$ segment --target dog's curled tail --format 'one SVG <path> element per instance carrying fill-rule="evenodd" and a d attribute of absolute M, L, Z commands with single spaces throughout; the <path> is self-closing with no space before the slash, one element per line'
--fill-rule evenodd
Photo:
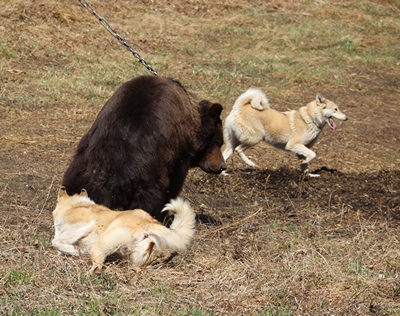
<path fill-rule="evenodd" d="M 155 234 L 156 243 L 160 249 L 168 249 L 172 251 L 185 251 L 195 233 L 195 214 L 189 203 L 181 198 L 173 199 L 166 205 L 162 211 L 168 211 L 174 215 L 174 219 L 169 228 L 162 226 L 164 229 L 158 233 Z"/>
<path fill-rule="evenodd" d="M 233 110 L 237 110 L 238 109 L 242 106 L 246 104 L 250 103 L 253 108 L 259 110 L 263 110 L 270 107 L 269 101 L 267 97 L 264 92 L 257 88 L 249 88 L 248 90 L 238 97 L 233 106 Z"/>

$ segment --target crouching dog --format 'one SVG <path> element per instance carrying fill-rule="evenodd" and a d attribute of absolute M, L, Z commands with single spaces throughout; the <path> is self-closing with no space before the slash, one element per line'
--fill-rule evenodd
<path fill-rule="evenodd" d="M 195 214 L 189 203 L 180 198 L 174 199 L 164 206 L 163 212 L 167 211 L 175 217 L 169 229 L 143 210 L 139 209 L 124 211 L 114 211 L 104 206 L 96 204 L 89 198 L 85 188 L 79 194 L 69 195 L 64 187 L 60 188 L 58 195 L 57 205 L 53 212 L 55 234 L 52 244 L 60 253 L 75 256 L 82 254 L 89 253 L 92 261 L 92 266 L 90 273 L 100 271 L 107 256 L 116 253 L 131 262 L 134 267 L 142 267 L 149 264 L 153 254 L 168 254 L 185 250 L 195 234 Z"/>

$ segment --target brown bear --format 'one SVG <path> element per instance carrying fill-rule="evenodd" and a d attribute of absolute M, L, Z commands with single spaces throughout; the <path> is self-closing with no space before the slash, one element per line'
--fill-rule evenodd
<path fill-rule="evenodd" d="M 223 143 L 221 114 L 222 105 L 204 100 L 199 102 L 194 94 L 188 91 L 176 80 L 159 76 L 146 75 L 137 77 L 121 85 L 102 108 L 91 128 L 80 140 L 75 154 L 63 177 L 62 184 L 70 195 L 80 193 L 82 189 L 86 189 L 90 198 L 96 203 L 116 210 L 141 208 L 159 220 L 164 220 L 161 211 L 170 200 L 176 198 L 180 192 L 189 169 L 196 166 L 208 173 L 218 174 L 227 168 L 220 149 Z"/>

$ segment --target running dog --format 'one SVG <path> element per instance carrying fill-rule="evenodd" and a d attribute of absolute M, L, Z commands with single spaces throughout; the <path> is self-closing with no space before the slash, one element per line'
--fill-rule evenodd
<path fill-rule="evenodd" d="M 338 106 L 333 102 L 317 94 L 315 100 L 297 110 L 282 112 L 272 109 L 266 96 L 261 90 L 255 88 L 251 88 L 237 98 L 233 106 L 232 110 L 225 120 L 224 133 L 224 138 L 226 145 L 223 154 L 225 161 L 232 155 L 235 149 L 243 161 L 250 166 L 255 167 L 255 163 L 248 158 L 245 154 L 246 149 L 255 145 L 263 140 L 267 143 L 272 145 L 278 148 L 290 151 L 296 154 L 301 161 L 301 170 L 311 176 L 317 176 L 309 173 L 308 165 L 317 155 L 310 149 L 315 143 L 323 128 L 327 124 L 334 131 L 336 131 L 336 124 L 333 118 L 345 121 L 347 120 L 347 116 L 339 110 Z"/>
<path fill-rule="evenodd" d="M 89 198 L 86 190 L 82 189 L 81 194 L 68 195 L 65 188 L 61 187 L 58 194 L 57 205 L 53 212 L 55 234 L 52 245 L 61 253 L 78 257 L 82 253 L 90 253 L 92 264 L 91 272 L 100 271 L 107 256 L 116 253 L 131 261 L 132 265 L 136 267 L 142 267 L 149 263 L 151 255 L 156 252 L 160 253 L 175 252 L 185 250 L 195 234 L 195 214 L 188 202 L 178 198 L 165 205 L 162 212 L 167 211 L 174 215 L 174 220 L 168 229 L 148 213 L 140 209 L 125 211 L 113 211 L 104 206 L 96 204 Z"/>

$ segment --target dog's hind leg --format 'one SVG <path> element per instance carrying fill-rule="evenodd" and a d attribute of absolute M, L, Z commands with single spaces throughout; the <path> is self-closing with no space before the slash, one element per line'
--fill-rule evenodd
<path fill-rule="evenodd" d="M 145 265 L 148 264 L 151 255 L 156 244 L 151 239 L 147 234 L 141 234 L 141 235 L 137 237 L 136 243 L 134 248 L 130 255 L 131 264 L 135 267 L 140 267 Z"/>
<path fill-rule="evenodd" d="M 256 164 L 247 157 L 244 152 L 245 152 L 246 149 L 250 147 L 249 146 L 242 144 L 236 148 L 236 150 L 240 157 L 244 162 L 252 167 L 256 167 Z"/>
<path fill-rule="evenodd" d="M 223 153 L 223 155 L 225 162 L 226 162 L 229 157 L 233 154 L 234 150 L 234 149 L 230 143 L 227 143 L 226 147 Z"/>
<path fill-rule="evenodd" d="M 225 141 L 226 145 L 223 155 L 225 162 L 226 162 L 228 158 L 232 155 L 235 149 L 240 143 L 239 141 L 232 131 L 228 132 L 229 131 L 225 131 Z"/>
<path fill-rule="evenodd" d="M 225 162 L 228 160 L 233 153 L 235 149 L 240 143 L 236 136 L 234 135 L 233 131 L 225 130 L 224 133 L 224 138 L 226 146 L 224 150 L 223 155 Z M 227 176 L 228 174 L 225 170 L 221 172 L 221 175 L 223 175 Z"/>
<path fill-rule="evenodd" d="M 91 274 L 96 271 L 100 272 L 102 268 L 104 262 L 107 256 L 107 255 L 102 249 L 97 247 L 96 244 L 95 244 L 90 251 L 90 253 L 92 261 L 92 266 L 89 272 Z"/>
<path fill-rule="evenodd" d="M 96 271 L 100 271 L 106 258 L 113 253 L 118 253 L 124 257 L 129 256 L 134 267 L 139 267 L 144 265 L 147 263 L 155 245 L 155 243 L 151 240 L 147 234 L 142 233 L 135 236 L 128 227 L 115 227 L 112 229 L 108 230 L 100 236 L 100 237 L 90 250 L 90 253 L 92 261 L 92 267 L 89 272 L 92 273 Z"/>
<path fill-rule="evenodd" d="M 125 227 L 116 227 L 107 230 L 102 234 L 101 234 L 90 250 L 90 254 L 92 262 L 92 267 L 88 273 L 92 273 L 95 271 L 100 271 L 107 256 L 111 255 L 111 254 L 116 252 L 121 246 L 125 244 L 129 244 L 132 238 L 129 228 Z"/>

